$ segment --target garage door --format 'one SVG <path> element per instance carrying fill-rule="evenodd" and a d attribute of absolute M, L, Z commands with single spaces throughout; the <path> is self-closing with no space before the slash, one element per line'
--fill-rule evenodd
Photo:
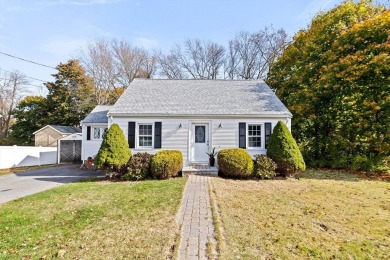
<path fill-rule="evenodd" d="M 60 141 L 60 163 L 80 163 L 81 161 L 81 140 L 64 140 Z"/>

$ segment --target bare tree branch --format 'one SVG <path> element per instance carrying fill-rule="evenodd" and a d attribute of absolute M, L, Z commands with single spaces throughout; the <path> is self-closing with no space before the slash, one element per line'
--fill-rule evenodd
<path fill-rule="evenodd" d="M 2 72 L 0 69 L 0 137 L 6 137 L 8 134 L 12 117 L 12 113 L 14 109 L 22 98 L 23 94 L 28 93 L 25 85 L 29 83 L 25 75 L 17 71 L 15 71 L 10 73 L 6 72 Z"/>
<path fill-rule="evenodd" d="M 109 41 L 101 39 L 89 44 L 86 50 L 81 51 L 79 58 L 85 68 L 87 73 L 94 79 L 95 91 L 96 99 L 98 104 L 108 104 L 114 102 L 120 95 L 123 89 L 127 88 L 134 78 L 151 78 L 156 70 L 156 58 L 144 49 L 132 46 L 131 44 L 125 41 L 119 41 L 115 39 Z"/>
<path fill-rule="evenodd" d="M 266 80 L 267 75 L 270 67 L 276 60 L 286 47 L 288 43 L 288 39 L 287 35 L 283 29 L 276 30 L 271 27 L 266 27 L 263 29 L 256 33 L 242 32 L 238 33 L 233 40 L 229 42 L 228 52 L 227 54 L 225 66 L 225 77 L 232 79 L 261 79 Z"/>
<path fill-rule="evenodd" d="M 160 67 L 160 75 L 172 79 L 183 79 L 187 78 L 202 79 L 217 79 L 225 58 L 225 49 L 223 46 L 216 43 L 208 42 L 203 42 L 198 39 L 188 39 L 183 43 L 184 49 L 183 51 L 181 44 L 176 44 L 170 51 L 169 55 L 164 55 L 160 52 L 157 57 L 157 60 Z"/>

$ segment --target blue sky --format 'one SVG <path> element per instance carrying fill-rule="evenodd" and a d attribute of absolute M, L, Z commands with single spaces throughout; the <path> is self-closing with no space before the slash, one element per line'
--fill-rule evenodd
<path fill-rule="evenodd" d="M 341 0 L 298 0 L 294 1 L 282 0 L 180 0 L 39 0 L 0 0 L 0 51 L 55 67 L 61 62 L 65 63 L 69 59 L 77 56 L 78 51 L 85 46 L 88 42 L 98 38 L 110 39 L 114 37 L 125 40 L 148 49 L 159 49 L 166 51 L 177 42 L 181 42 L 187 38 L 199 38 L 203 40 L 211 40 L 224 44 L 237 33 L 242 30 L 253 32 L 272 24 L 276 28 L 284 28 L 291 37 L 300 29 L 306 28 L 313 16 L 320 10 L 328 10 L 343 1 Z M 57 71 L 11 58 L 0 54 L 0 68 L 9 71 L 18 70 L 31 77 L 49 81 L 53 79 L 50 75 Z M 389 4 L 389 0 L 381 0 L 376 2 Z M 41 85 L 39 81 L 30 80 L 32 84 Z M 38 93 L 42 90 L 32 88 L 33 92 Z"/>

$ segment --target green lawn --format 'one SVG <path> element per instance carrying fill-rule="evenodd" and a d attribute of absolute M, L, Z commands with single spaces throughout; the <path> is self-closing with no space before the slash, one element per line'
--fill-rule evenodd
<path fill-rule="evenodd" d="M 361 179 L 355 175 L 339 172 L 330 172 L 309 170 L 298 179 L 260 181 L 246 180 L 237 180 L 213 178 L 212 183 L 213 189 L 212 194 L 217 200 L 220 212 L 218 233 L 221 259 L 259 259 L 264 258 L 301 259 L 314 258 L 327 259 L 331 258 L 346 259 L 390 259 L 390 183 L 386 182 Z"/>
<path fill-rule="evenodd" d="M 178 178 L 165 181 L 124 182 L 90 181 L 69 184 L 17 200 L 0 206 L 0 258 L 4 259 L 39 258 L 44 257 L 49 258 L 60 256 L 69 259 L 96 259 L 119 258 L 127 257 L 145 259 L 164 259 L 173 253 L 171 247 L 177 243 L 176 238 L 177 225 L 175 219 L 181 200 L 186 178 Z"/>

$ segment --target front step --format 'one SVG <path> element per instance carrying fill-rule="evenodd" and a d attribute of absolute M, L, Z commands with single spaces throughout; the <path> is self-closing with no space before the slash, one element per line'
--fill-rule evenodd
<path fill-rule="evenodd" d="M 218 168 L 216 167 L 210 167 L 209 165 L 205 164 L 190 164 L 189 166 L 183 167 L 182 172 L 183 176 L 192 175 L 213 176 L 218 176 Z"/>

